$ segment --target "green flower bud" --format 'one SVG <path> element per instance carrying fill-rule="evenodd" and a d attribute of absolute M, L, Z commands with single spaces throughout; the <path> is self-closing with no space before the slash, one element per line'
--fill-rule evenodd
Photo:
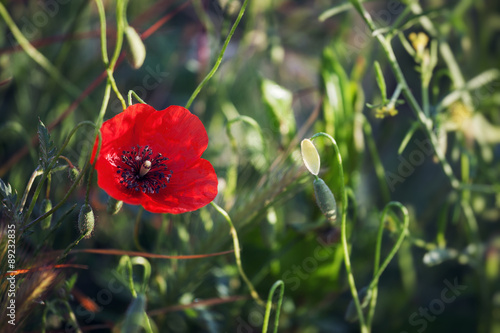
<path fill-rule="evenodd" d="M 125 29 L 125 35 L 126 41 L 125 45 L 127 62 L 128 61 L 132 68 L 136 69 L 140 68 L 143 64 L 146 56 L 146 49 L 141 38 L 134 28 L 128 25 Z"/>
<path fill-rule="evenodd" d="M 318 175 L 320 168 L 320 157 L 318 152 L 315 146 L 312 141 L 308 139 L 304 139 L 301 143 L 301 153 L 304 164 L 311 174 Z"/>
<path fill-rule="evenodd" d="M 111 197 L 110 196 L 107 202 L 107 213 L 111 215 L 114 215 L 118 213 L 122 207 L 123 205 L 123 201 L 119 201 Z"/>
<path fill-rule="evenodd" d="M 46 213 L 52 209 L 52 204 L 50 199 L 45 199 L 42 201 L 41 208 L 41 213 L 42 215 Z M 49 228 L 51 224 L 52 216 L 53 215 L 50 215 L 42 220 L 41 220 L 40 224 L 42 229 L 45 230 Z"/>
<path fill-rule="evenodd" d="M 317 205 L 325 216 L 326 216 L 329 221 L 334 222 L 336 219 L 337 212 L 337 208 L 336 201 L 332 192 L 323 180 L 317 177 L 313 182 Z"/>
<path fill-rule="evenodd" d="M 79 175 L 80 174 L 79 170 L 75 167 L 70 167 L 68 171 L 68 175 L 70 180 L 73 182 L 75 182 Z"/>
<path fill-rule="evenodd" d="M 78 221 L 78 228 L 81 234 L 84 235 L 84 238 L 89 238 L 91 235 L 93 231 L 95 223 L 95 219 L 93 211 L 90 205 L 88 204 L 84 204 L 81 209 L 79 214 Z"/>

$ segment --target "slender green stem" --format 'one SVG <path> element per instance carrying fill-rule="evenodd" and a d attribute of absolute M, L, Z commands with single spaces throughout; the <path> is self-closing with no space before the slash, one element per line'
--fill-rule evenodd
<path fill-rule="evenodd" d="M 100 25 L 101 33 L 100 37 L 102 58 L 105 66 L 107 67 L 109 64 L 109 60 L 107 50 L 107 39 L 106 34 L 107 30 L 106 23 L 105 11 L 104 6 L 102 0 L 95 0 L 98 10 L 100 21 Z"/>
<path fill-rule="evenodd" d="M 242 267 L 240 249 L 238 237 L 237 232 L 228 213 L 222 208 L 212 201 L 211 205 L 222 215 L 229 225 L 232 238 L 233 242 L 235 258 L 239 273 L 241 277 L 244 281 L 249 289 L 252 297 L 258 304 L 263 306 L 265 304 L 259 296 L 250 280 L 249 280 Z"/>
<path fill-rule="evenodd" d="M 9 14 L 2 2 L 0 2 L 0 15 L 4 20 L 14 36 L 16 40 L 29 57 L 31 58 L 39 65 L 59 84 L 62 89 L 75 98 L 80 95 L 80 91 L 73 83 L 66 79 L 54 65 L 41 53 L 26 39 Z"/>
<path fill-rule="evenodd" d="M 46 179 L 48 175 L 56 164 L 59 157 L 68 144 L 69 141 L 79 128 L 85 125 L 92 125 L 95 129 L 96 125 L 89 121 L 83 121 L 78 124 L 70 133 L 60 149 L 54 157 L 49 165 L 46 170 L 43 170 L 42 177 L 37 186 L 29 207 L 24 219 L 23 224 L 22 230 L 25 230 L 29 227 L 34 223 L 50 215 L 59 205 L 54 206 L 52 209 L 26 226 L 24 226 L 32 212 L 36 203 L 36 200 L 41 192 L 42 186 Z M 100 151 L 101 139 L 99 139 L 99 145 L 98 149 L 96 153 Z M 81 175 L 80 175 L 74 185 L 81 179 Z M 68 196 L 68 192 L 65 197 L 66 199 Z M 100 132 L 99 135 L 100 138 Z"/>
<path fill-rule="evenodd" d="M 113 71 L 112 69 L 108 69 L 107 71 L 108 77 L 108 81 L 111 85 L 112 88 L 120 102 L 121 102 L 123 110 L 125 110 L 127 107 L 125 100 L 123 97 L 116 84 L 116 82 L 113 75 Z"/>
<path fill-rule="evenodd" d="M 129 90 L 128 95 L 128 104 L 129 106 L 132 105 L 132 96 L 134 96 L 140 103 L 145 104 L 147 103 L 141 99 L 133 90 Z"/>
<path fill-rule="evenodd" d="M 407 82 L 396 58 L 395 54 L 389 41 L 379 34 L 376 37 L 380 43 L 399 84 L 401 84 L 403 93 L 406 99 L 410 105 L 425 131 L 426 134 L 434 148 L 435 153 L 441 165 L 453 188 L 457 189 L 460 185 L 459 181 L 455 176 L 451 167 L 443 153 L 439 147 L 438 139 L 432 129 L 432 121 L 427 117 L 414 96 Z M 359 0 L 350 0 L 363 18 L 373 33 L 375 27 L 372 19 L 368 12 L 364 9 Z"/>
<path fill-rule="evenodd" d="M 132 265 L 139 265 L 143 267 L 143 269 L 142 290 L 141 288 L 142 293 L 146 293 L 147 291 L 147 287 L 149 286 L 149 282 L 151 274 L 151 265 L 148 260 L 143 257 L 139 256 L 131 258 L 131 261 Z"/>
<path fill-rule="evenodd" d="M 134 229 L 134 243 L 138 250 L 142 252 L 146 252 L 146 251 L 141 245 L 139 239 L 139 228 L 141 220 L 142 214 L 144 210 L 142 206 L 140 206 L 135 220 Z"/>
<path fill-rule="evenodd" d="M 333 137 L 325 133 L 321 132 L 311 136 L 311 141 L 320 136 L 328 138 L 332 143 L 335 151 L 336 161 L 338 165 L 339 175 L 338 179 L 339 179 L 340 192 L 342 197 L 342 206 L 341 229 L 341 236 L 342 246 L 344 253 L 344 261 L 348 277 L 348 281 L 358 316 L 361 330 L 362 333 L 368 333 L 369 329 L 366 325 L 365 319 L 362 310 L 352 270 L 350 259 L 346 231 L 346 224 L 348 203 L 347 198 L 347 194 L 345 188 L 344 172 L 343 171 L 342 160 L 339 148 Z"/>
<path fill-rule="evenodd" d="M 389 202 L 385 207 L 382 214 L 379 225 L 375 253 L 373 278 L 368 288 L 368 290 L 372 292 L 369 310 L 367 316 L 367 325 L 370 329 L 372 322 L 376 306 L 378 291 L 378 280 L 385 269 L 397 252 L 408 232 L 409 220 L 409 216 L 408 211 L 405 206 L 398 202 Z M 401 227 L 401 231 L 397 240 L 381 267 L 380 263 L 382 239 L 385 221 L 388 212 L 391 207 L 399 208 L 403 215 L 403 222 Z"/>
<path fill-rule="evenodd" d="M 39 170 L 40 166 L 38 166 L 32 174 L 29 180 L 23 195 L 20 206 L 20 211 L 21 213 L 23 209 L 27 199 L 27 197 L 31 189 L 33 183 L 36 177 L 43 174 L 43 170 Z"/>
<path fill-rule="evenodd" d="M 133 298 L 137 298 L 137 293 L 134 286 L 133 275 L 133 269 L 132 262 L 129 256 L 127 255 L 123 255 L 125 256 L 122 256 L 119 263 L 118 268 L 119 271 L 122 272 L 122 270 L 126 270 L 127 272 L 126 278 L 129 286 L 129 289 L 133 297 Z"/>
<path fill-rule="evenodd" d="M 220 53 L 212 69 L 203 80 L 197 87 L 187 102 L 185 108 L 189 108 L 198 94 L 206 83 L 210 80 L 217 70 L 221 62 L 224 55 L 226 49 L 244 13 L 248 3 L 248 0 L 245 0 L 233 25 L 224 43 Z"/>
<path fill-rule="evenodd" d="M 280 292 L 278 301 L 276 309 L 274 329 L 273 333 L 277 333 L 278 329 L 279 319 L 281 307 L 283 299 L 285 286 L 283 280 L 279 280 L 274 283 L 269 292 L 269 293 L 266 305 L 266 310 L 262 329 L 262 333 L 267 333 L 270 315 L 272 307 L 272 300 L 276 289 L 280 286 Z"/>
<path fill-rule="evenodd" d="M 72 309 L 67 300 L 62 301 L 61 299 L 61 301 L 68 312 L 68 316 L 66 316 L 70 319 L 68 320 L 70 324 L 73 328 L 75 333 L 82 333 L 82 331 L 78 324 L 78 322 L 74 313 Z"/>
<path fill-rule="evenodd" d="M 123 42 L 124 32 L 126 25 L 126 9 L 128 0 L 117 0 L 116 8 L 117 22 L 117 26 L 116 43 L 113 55 L 109 64 L 109 69 L 113 70 L 119 57 L 122 48 Z"/>
<path fill-rule="evenodd" d="M 362 115 L 363 119 L 363 129 L 370 152 L 379 184 L 383 196 L 383 200 L 387 202 L 390 200 L 390 194 L 388 185 L 386 179 L 385 175 L 386 175 L 384 167 L 382 163 L 376 146 L 372 134 L 372 129 L 370 124 L 364 115 Z"/>
<path fill-rule="evenodd" d="M 414 14 L 421 15 L 419 19 L 421 24 L 432 37 L 439 39 L 439 49 L 442 56 L 450 71 L 451 77 L 455 87 L 457 90 L 461 90 L 461 97 L 468 108 L 472 110 L 473 108 L 472 98 L 470 94 L 467 90 L 462 90 L 465 84 L 465 82 L 459 66 L 456 61 L 450 46 L 445 40 L 440 38 L 439 33 L 430 19 L 425 15 L 423 15 L 423 10 L 418 1 L 411 1 L 409 6 Z"/>
<path fill-rule="evenodd" d="M 103 53 L 103 57 L 104 63 L 108 65 L 107 69 L 108 81 L 120 102 L 121 102 L 123 110 L 125 110 L 127 106 L 125 100 L 119 90 L 116 84 L 113 74 L 116 64 L 122 49 L 123 43 L 124 31 L 126 27 L 127 23 L 126 14 L 126 9 L 128 0 L 117 0 L 116 10 L 117 14 L 117 22 L 116 43 L 113 55 L 109 64 L 107 64 L 106 57 L 104 57 L 104 50 Z M 106 46 L 105 35 L 103 35 L 101 30 L 101 46 L 104 47 Z M 102 30 L 102 24 L 101 27 Z"/>
<path fill-rule="evenodd" d="M 422 102 L 423 110 L 424 114 L 428 117 L 430 116 L 429 94 L 428 90 L 428 86 L 422 79 L 421 84 L 421 88 Z"/>
<path fill-rule="evenodd" d="M 85 238 L 85 234 L 80 234 L 80 236 L 72 243 L 67 247 L 62 255 L 58 258 L 57 263 L 62 263 L 72 249 L 79 244 L 80 241 L 84 238 Z"/>
<path fill-rule="evenodd" d="M 421 124 L 417 121 L 415 121 L 410 128 L 405 136 L 401 142 L 400 146 L 398 149 L 398 154 L 401 155 L 405 149 L 407 145 L 413 136 L 413 135 L 418 128 L 420 128 Z"/>

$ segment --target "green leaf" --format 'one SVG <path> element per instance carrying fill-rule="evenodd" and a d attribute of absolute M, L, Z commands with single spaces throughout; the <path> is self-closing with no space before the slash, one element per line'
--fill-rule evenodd
<path fill-rule="evenodd" d="M 295 118 L 293 113 L 292 104 L 293 97 L 291 92 L 271 80 L 263 79 L 261 83 L 261 89 L 264 103 L 269 112 L 272 121 L 279 126 L 279 131 L 282 136 L 290 138 L 295 135 L 296 125 Z"/>
<path fill-rule="evenodd" d="M 15 208 L 16 198 L 16 194 L 12 192 L 12 188 L 10 184 L 9 183 L 5 183 L 1 178 L 0 181 L 0 198 L 2 202 L 6 205 L 9 210 L 14 210 Z"/>
<path fill-rule="evenodd" d="M 383 101 L 384 102 L 381 103 L 385 105 L 388 102 L 386 85 L 382 70 L 380 65 L 378 61 L 374 61 L 374 66 L 376 75 L 376 79 L 378 86 L 380 90 Z"/>
<path fill-rule="evenodd" d="M 50 135 L 47 129 L 41 120 L 39 120 L 38 129 L 38 133 L 40 145 L 40 164 L 43 169 L 47 169 L 50 164 L 55 156 L 56 152 L 56 148 L 53 142 L 50 137 Z"/>

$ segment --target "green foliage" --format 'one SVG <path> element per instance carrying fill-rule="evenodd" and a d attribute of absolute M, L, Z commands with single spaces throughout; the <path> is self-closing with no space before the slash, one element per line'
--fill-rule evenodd
<path fill-rule="evenodd" d="M 42 169 L 46 170 L 52 162 L 56 154 L 56 148 L 53 142 L 47 129 L 41 120 L 39 120 L 38 129 L 38 134 L 40 145 L 40 164 Z"/>

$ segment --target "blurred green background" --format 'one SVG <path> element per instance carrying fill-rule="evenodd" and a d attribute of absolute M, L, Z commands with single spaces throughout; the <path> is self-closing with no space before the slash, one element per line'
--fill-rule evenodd
<path fill-rule="evenodd" d="M 347 222 L 353 270 L 358 290 L 371 282 L 377 230 L 382 209 L 390 201 L 400 201 L 410 211 L 410 233 L 381 278 L 373 332 L 500 332 L 500 166 L 500 83 L 497 71 L 470 81 L 485 71 L 500 68 L 500 4 L 495 1 L 371 1 L 363 3 L 379 27 L 394 27 L 378 33 L 393 33 L 392 46 L 408 83 L 420 105 L 427 105 L 440 146 L 458 179 L 463 183 L 486 185 L 472 190 L 454 190 L 436 159 L 416 144 L 425 141 L 425 132 L 417 129 L 415 114 L 401 95 L 396 115 L 377 119 L 375 110 L 383 103 L 373 63 L 379 61 L 390 99 L 398 84 L 381 47 L 359 15 L 350 5 L 334 1 L 251 0 L 219 68 L 189 109 L 205 124 L 211 142 L 203 157 L 212 162 L 219 178 L 219 194 L 215 201 L 228 211 L 239 234 L 244 269 L 263 299 L 276 279 L 285 281 L 285 295 L 280 318 L 279 332 L 358 332 L 359 326 L 344 319 L 351 297 L 343 264 L 338 224 L 330 225 L 316 205 L 311 176 L 303 167 L 299 148 L 300 140 L 322 131 L 335 137 L 342 155 L 346 185 L 351 189 Z M 38 146 L 32 143 L 40 119 L 48 127 L 55 145 L 59 147 L 76 124 L 85 120 L 96 121 L 103 96 L 104 81 L 95 81 L 105 69 L 101 59 L 98 12 L 94 1 L 1 1 L 25 37 L 52 63 L 74 87 L 55 81 L 20 48 L 3 19 L 0 23 L 0 177 L 21 195 L 38 163 Z M 159 22 L 163 24 L 144 41 L 147 53 L 143 67 L 134 71 L 125 60 L 118 63 L 114 76 L 122 95 L 132 90 L 158 111 L 172 105 L 184 105 L 213 65 L 243 2 L 237 0 L 181 1 L 142 1 L 129 2 L 127 13 L 128 21 L 140 34 Z M 146 295 L 147 309 L 159 332 L 261 332 L 265 309 L 250 299 L 248 289 L 239 276 L 232 254 L 191 260 L 148 259 L 152 267 Z M 139 252 L 133 233 L 146 252 L 173 255 L 206 254 L 233 248 L 227 222 L 210 206 L 182 215 L 142 214 L 138 230 L 134 231 L 138 207 L 126 205 L 116 216 L 106 214 L 107 196 L 93 180 L 90 195 L 97 222 L 92 238 L 82 241 L 77 248 L 109 248 Z M 69 263 L 88 265 L 88 269 L 57 271 L 61 282 L 31 308 L 22 331 L 40 331 L 45 308 L 47 331 L 73 331 L 71 313 L 82 330 L 107 332 L 123 321 L 132 298 L 119 267 L 120 256 L 76 253 L 69 255 Z M 18 269 L 24 261 L 29 266 L 35 261 L 34 250 L 40 248 L 38 255 L 64 249 L 78 237 L 76 222 L 87 184 L 83 182 L 52 218 L 53 225 L 60 223 L 50 236 L 37 225 L 23 240 L 18 251 Z M 396 35 L 399 31 L 408 45 L 410 33 L 426 32 L 437 45 L 436 63 L 430 79 L 428 104 L 421 99 L 422 81 L 419 64 Z M 331 187 L 340 208 L 339 180 L 332 147 L 327 141 L 316 140 L 322 163 L 320 176 Z M 441 47 L 447 44 L 465 80 L 471 104 L 457 102 L 443 107 L 443 99 L 457 88 Z M 92 131 L 78 131 L 63 154 L 81 169 L 93 144 Z M 53 203 L 60 201 L 72 183 L 64 171 L 53 175 L 50 196 Z M 112 52 L 115 41 L 115 1 L 104 1 L 108 28 L 108 49 Z M 394 243 L 397 214 L 390 216 L 383 241 L 382 258 Z M 109 119 L 123 109 L 113 93 L 104 119 Z M 99 311 L 88 311 L 72 289 L 93 300 Z M 436 31 L 434 37 L 421 24 L 422 16 L 430 19 Z M 225 303 L 196 306 L 197 301 L 221 298 Z M 444 291 L 450 284 L 463 286 L 454 294 Z M 137 286 L 141 283 L 142 270 L 134 267 Z M 60 287 L 73 277 L 77 279 L 73 288 Z M 41 197 L 31 218 L 41 215 Z M 401 144 L 410 130 L 416 130 L 401 150 Z M 256 123 L 241 121 L 240 115 L 250 117 Z M 442 296 L 457 296 L 448 303 Z M 415 5 L 424 11 L 420 14 L 413 11 Z M 73 104 L 85 90 L 84 99 Z M 4 212 L 1 223 L 8 223 Z"/>

